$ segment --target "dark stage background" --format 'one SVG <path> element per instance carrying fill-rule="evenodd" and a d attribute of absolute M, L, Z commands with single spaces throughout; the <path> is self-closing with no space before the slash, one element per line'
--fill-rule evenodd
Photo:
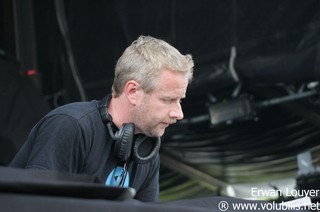
<path fill-rule="evenodd" d="M 275 181 L 293 182 L 295 188 L 318 186 L 319 143 L 320 137 L 319 95 L 320 33 L 320 2 L 316 0 L 199 0 L 110 0 L 106 1 L 70 0 L 30 0 L 20 1 L 0 0 L 0 95 L 0 135 L 1 165 L 6 166 L 24 141 L 31 127 L 50 109 L 72 102 L 99 99 L 111 91 L 114 65 L 125 48 L 140 35 L 150 35 L 166 40 L 182 52 L 192 54 L 195 62 L 194 79 L 188 90 L 187 99 L 182 103 L 185 119 L 168 129 L 162 140 L 161 157 L 161 201 L 211 196 L 230 195 L 225 189 L 229 186 L 233 186 L 236 197 L 247 197 L 246 191 L 255 184 L 262 184 L 271 189 Z M 301 171 L 298 164 L 297 156 L 302 153 L 310 154 L 312 168 Z"/>

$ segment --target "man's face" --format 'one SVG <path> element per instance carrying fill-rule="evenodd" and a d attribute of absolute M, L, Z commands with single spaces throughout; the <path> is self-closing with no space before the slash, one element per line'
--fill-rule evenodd
<path fill-rule="evenodd" d="M 180 102 L 185 97 L 188 84 L 188 80 L 187 76 L 181 73 L 174 72 L 166 70 L 161 73 L 159 80 L 159 87 L 149 94 L 142 92 L 141 99 L 138 103 L 133 110 L 133 115 L 132 117 L 135 124 L 137 133 L 142 133 L 148 136 L 153 137 L 159 137 L 163 135 L 166 127 L 175 122 L 183 118 L 183 114 Z"/>

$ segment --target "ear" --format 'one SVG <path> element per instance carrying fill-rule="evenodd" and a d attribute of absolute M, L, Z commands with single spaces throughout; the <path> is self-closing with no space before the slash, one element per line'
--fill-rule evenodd
<path fill-rule="evenodd" d="M 128 100 L 131 104 L 136 105 L 137 101 L 138 101 L 141 90 L 139 83 L 134 80 L 131 80 L 126 83 L 124 91 L 126 96 Z"/>

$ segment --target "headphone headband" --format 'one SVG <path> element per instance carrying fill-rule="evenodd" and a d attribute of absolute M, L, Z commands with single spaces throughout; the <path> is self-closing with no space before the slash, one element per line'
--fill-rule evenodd
<path fill-rule="evenodd" d="M 105 125 L 106 125 L 111 122 L 113 121 L 112 117 L 108 112 L 108 106 L 112 97 L 112 95 L 110 94 L 106 96 L 102 99 L 101 100 L 99 104 L 99 109 L 102 120 Z"/>

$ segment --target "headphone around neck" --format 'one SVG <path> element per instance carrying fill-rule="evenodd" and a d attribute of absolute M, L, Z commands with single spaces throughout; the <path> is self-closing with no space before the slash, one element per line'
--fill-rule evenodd
<path fill-rule="evenodd" d="M 161 144 L 161 139 L 158 137 L 148 137 L 142 134 L 134 135 L 135 125 L 132 123 L 124 123 L 117 131 L 117 127 L 113 123 L 112 116 L 108 112 L 108 106 L 111 99 L 113 95 L 107 95 L 100 101 L 99 106 L 99 110 L 101 118 L 114 142 L 114 147 L 113 151 L 115 156 L 123 162 L 126 162 L 130 157 L 138 163 L 143 163 L 147 162 L 151 159 L 156 156 L 159 151 Z"/>

